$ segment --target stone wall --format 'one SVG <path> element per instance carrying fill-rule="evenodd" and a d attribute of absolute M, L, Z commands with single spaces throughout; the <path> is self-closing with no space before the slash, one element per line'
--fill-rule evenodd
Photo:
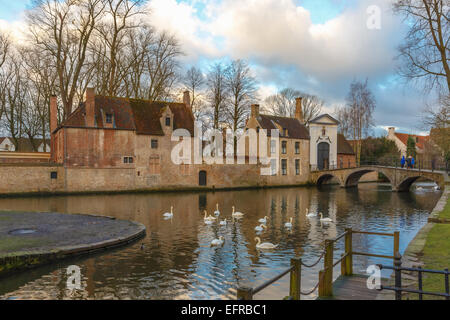
<path fill-rule="evenodd" d="M 33 193 L 47 193 L 58 192 L 64 190 L 64 167 L 59 166 L 41 165 L 37 164 L 33 165 L 19 164 L 8 165 L 4 164 L 0 166 L 0 194 L 10 194 Z"/>

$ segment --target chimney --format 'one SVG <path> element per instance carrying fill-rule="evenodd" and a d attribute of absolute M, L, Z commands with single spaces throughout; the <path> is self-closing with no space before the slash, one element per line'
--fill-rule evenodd
<path fill-rule="evenodd" d="M 299 120 L 302 124 L 304 121 L 302 106 L 302 97 L 297 97 L 296 99 L 296 103 L 295 118 Z"/>
<path fill-rule="evenodd" d="M 190 92 L 188 91 L 184 91 L 183 96 L 183 102 L 186 106 L 187 108 L 191 108 Z"/>
<path fill-rule="evenodd" d="M 52 134 L 55 129 L 56 131 L 57 125 L 57 99 L 56 95 L 52 95 L 50 98 L 50 133 Z"/>
<path fill-rule="evenodd" d="M 395 132 L 395 127 L 389 127 L 388 130 L 388 136 L 394 136 Z"/>
<path fill-rule="evenodd" d="M 95 89 L 93 88 L 86 88 L 85 99 L 86 120 L 86 127 L 95 127 Z"/>
<path fill-rule="evenodd" d="M 257 118 L 259 115 L 259 104 L 252 104 L 251 107 L 251 117 L 253 118 Z"/>
<path fill-rule="evenodd" d="M 50 98 L 50 149 L 51 157 L 52 161 L 56 161 L 55 156 L 56 158 L 55 152 L 54 154 L 55 148 L 55 141 L 53 132 L 56 130 L 57 126 L 57 99 L 56 95 L 52 95 Z"/>

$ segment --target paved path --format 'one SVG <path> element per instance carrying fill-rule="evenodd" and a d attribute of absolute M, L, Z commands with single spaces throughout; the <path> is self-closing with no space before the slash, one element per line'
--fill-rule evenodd
<path fill-rule="evenodd" d="M 106 217 L 87 215 L 51 213 L 5 212 L 0 212 L 0 275 L 8 273 L 15 270 L 24 269 L 70 256 L 87 253 L 121 245 L 135 240 L 145 235 L 145 227 L 139 223 Z"/>

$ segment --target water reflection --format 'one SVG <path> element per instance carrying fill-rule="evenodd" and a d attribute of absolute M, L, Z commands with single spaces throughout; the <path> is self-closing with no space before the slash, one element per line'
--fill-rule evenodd
<path fill-rule="evenodd" d="M 43 267 L 0 280 L 0 296 L 4 298 L 20 298 L 61 299 L 65 298 L 104 299 L 231 299 L 235 297 L 235 288 L 240 285 L 258 285 L 288 266 L 291 257 L 300 256 L 309 265 L 319 257 L 323 248 L 323 240 L 340 234 L 347 227 L 363 230 L 386 232 L 401 231 L 401 252 L 425 222 L 426 218 L 441 194 L 433 189 L 409 193 L 392 193 L 388 185 L 363 184 L 357 189 L 342 189 L 337 187 L 248 190 L 201 194 L 193 193 L 109 195 L 33 198 L 15 198 L 0 199 L 0 210 L 50 211 L 99 214 L 142 222 L 147 228 L 147 237 L 141 242 L 99 255 L 74 259 Z M 354 245 L 355 250 L 383 254 L 392 254 L 392 238 L 375 238 L 368 236 L 355 236 Z M 82 268 L 84 290 L 71 295 L 66 290 L 66 276 L 64 267 L 75 263 Z M 264 216 L 268 216 L 267 229 L 259 234 L 261 240 L 280 245 L 275 251 L 260 251 L 255 248 L 255 227 Z M 262 299 L 269 298 L 279 299 L 288 294 L 288 276 L 257 296 Z M 305 291 L 316 284 L 318 271 L 322 268 L 321 264 L 313 268 L 303 270 L 302 285 Z M 389 261 L 365 257 L 354 258 L 354 271 L 361 272 L 369 264 Z M 213 225 L 206 225 L 203 220 L 203 210 L 212 215 L 218 202 L 221 214 Z M 335 223 L 323 224 L 318 217 L 306 218 L 306 209 L 310 212 L 322 212 L 324 217 L 330 217 Z M 211 240 L 223 236 L 225 240 L 224 247 L 210 247 Z M 174 219 L 164 220 L 161 214 L 169 210 L 174 205 Z M 232 206 L 246 215 L 238 220 L 231 217 Z M 294 218 L 291 230 L 283 227 L 290 217 Z M 343 251 L 343 242 L 337 244 L 337 256 Z M 226 226 L 219 225 L 218 221 L 226 218 L 228 222 Z"/>

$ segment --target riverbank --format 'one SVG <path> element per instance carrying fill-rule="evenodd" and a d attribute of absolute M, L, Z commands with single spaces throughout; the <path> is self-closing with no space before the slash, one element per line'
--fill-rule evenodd
<path fill-rule="evenodd" d="M 17 271 L 23 270 L 72 256 L 91 253 L 126 244 L 145 236 L 145 226 L 139 223 L 102 216 L 74 214 L 17 212 L 0 212 L 0 276 L 4 276 Z"/>
<path fill-rule="evenodd" d="M 427 223 L 410 243 L 404 253 L 402 259 L 402 266 L 429 269 L 443 270 L 450 267 L 450 223 L 450 189 L 449 185 L 447 185 L 440 199 L 431 213 Z M 444 275 L 424 274 L 423 279 L 423 291 L 445 293 Z M 402 279 L 403 285 L 409 288 L 417 289 L 418 285 L 417 272 L 404 272 Z M 418 294 L 405 294 L 405 299 L 418 299 Z M 424 295 L 424 299 L 437 299 L 440 297 Z"/>

